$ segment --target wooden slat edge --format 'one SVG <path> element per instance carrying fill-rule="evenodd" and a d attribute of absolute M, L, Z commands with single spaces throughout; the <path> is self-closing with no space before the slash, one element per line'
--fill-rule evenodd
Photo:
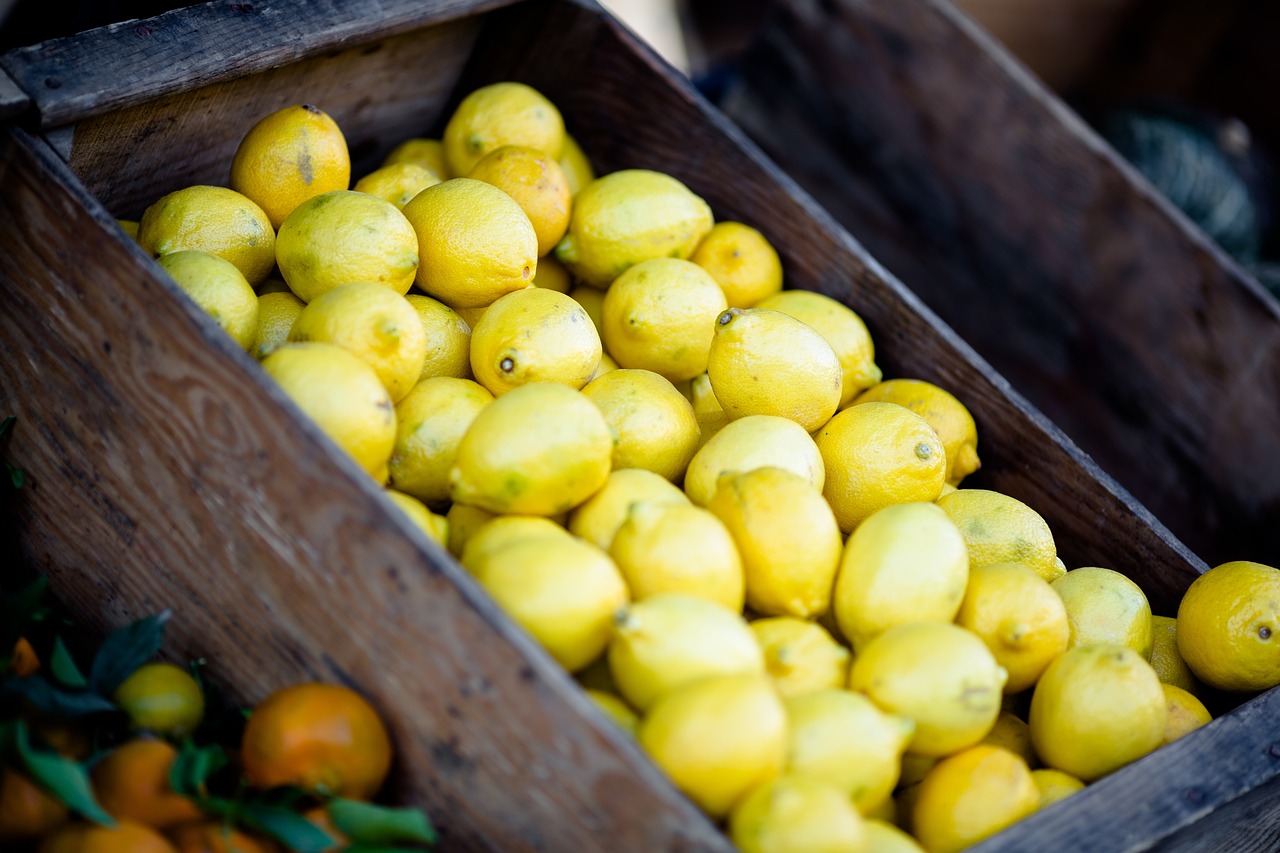
<path fill-rule="evenodd" d="M 8 74 L 0 70 L 0 120 L 7 120 L 20 115 L 27 110 L 31 102 L 27 95 Z"/>

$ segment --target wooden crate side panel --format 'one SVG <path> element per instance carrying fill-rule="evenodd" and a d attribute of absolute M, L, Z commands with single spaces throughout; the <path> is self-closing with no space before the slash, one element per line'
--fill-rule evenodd
<path fill-rule="evenodd" d="M 757 141 L 1041 409 L 1210 563 L 1246 558 L 1280 563 L 1280 307 L 1100 141 L 1087 127 L 948 4 L 934 0 L 843 2 L 788 0 L 743 66 L 744 79 L 724 107 Z"/>
<path fill-rule="evenodd" d="M 729 850 L 727 842 L 588 701 L 567 675 L 505 618 L 451 559 L 396 512 L 368 477 L 331 445 L 234 344 L 130 243 L 48 148 L 10 129 L 0 149 L 0 226 L 8 236 L 10 253 L 0 275 L 0 410 L 19 418 L 5 456 L 28 472 L 15 523 L 29 563 L 49 575 L 55 592 L 87 624 L 105 631 L 142 615 L 173 607 L 168 646 L 176 657 L 214 660 L 232 698 L 250 704 L 280 686 L 314 678 L 351 683 L 369 695 L 388 721 L 398 752 L 395 780 L 401 800 L 425 807 L 439 821 L 452 849 L 506 851 L 588 850 L 603 836 L 618 850 Z"/>

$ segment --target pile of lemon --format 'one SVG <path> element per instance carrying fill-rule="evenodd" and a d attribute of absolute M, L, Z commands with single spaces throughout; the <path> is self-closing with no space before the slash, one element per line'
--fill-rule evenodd
<path fill-rule="evenodd" d="M 953 395 L 923 380 L 882 380 L 866 325 L 848 306 L 817 293 L 784 290 L 780 256 L 757 229 L 714 219 L 709 205 L 672 176 L 638 169 L 597 177 L 551 101 L 521 83 L 482 87 L 461 101 L 439 140 L 412 139 L 349 190 L 350 159 L 338 124 L 311 105 L 280 110 L 251 128 L 235 154 L 228 187 L 188 187 L 158 200 L 143 215 L 136 238 L 321 428 L 429 534 L 450 549 L 493 599 L 581 681 L 601 709 L 633 735 L 674 783 L 748 851 L 958 851 L 1209 721 L 1200 686 L 1256 691 L 1280 682 L 1280 571 L 1249 563 L 1225 564 L 1194 583 L 1176 620 L 1153 616 L 1143 592 L 1120 572 L 1090 566 L 1066 572 L 1047 524 L 1030 506 L 993 491 L 956 488 L 979 466 L 975 420 Z"/>

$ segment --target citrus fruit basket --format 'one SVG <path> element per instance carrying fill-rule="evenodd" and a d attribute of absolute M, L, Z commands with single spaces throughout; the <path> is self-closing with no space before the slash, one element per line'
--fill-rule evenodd
<path fill-rule="evenodd" d="M 192 184 L 221 185 L 246 130 L 265 115 L 301 103 L 321 103 L 347 134 L 355 176 L 369 173 L 405 138 L 438 133 L 465 95 L 498 80 L 527 83 L 552 101 L 599 173 L 650 168 L 678 179 L 709 204 L 717 220 L 752 223 L 769 235 L 790 287 L 824 293 L 854 307 L 870 328 L 886 376 L 917 377 L 956 391 L 984 436 L 982 467 L 965 485 L 996 490 L 1037 509 L 1052 530 L 1060 559 L 1069 566 L 1114 566 L 1136 581 L 1158 613 L 1170 614 L 1204 565 L 931 313 L 722 116 L 597 5 L 574 0 L 407 2 L 373 4 L 210 3 L 11 52 L 0 63 L 29 100 L 29 110 L 2 132 L 5 309 L 0 312 L 0 408 L 17 418 L 5 455 L 33 474 L 11 520 L 25 554 L 80 619 L 105 630 L 167 605 L 179 611 L 170 640 L 173 656 L 220 660 L 230 697 L 251 705 L 278 684 L 321 679 L 355 686 L 382 711 L 399 756 L 391 775 L 397 799 L 427 809 L 451 848 L 483 850 L 730 850 L 730 842 L 593 703 L 573 679 L 490 599 L 456 561 L 400 512 L 362 468 L 333 442 L 114 220 L 137 219 L 159 197 Z M 1278 768 L 1264 725 L 1279 700 L 1273 690 L 986 842 L 986 849 L 1020 850 L 1038 844 L 1135 850 L 1182 830 L 1201 832 L 1209 815 L 1252 807 Z"/>
<path fill-rule="evenodd" d="M 1280 559 L 1280 528 L 1273 524 L 1280 498 L 1280 304 L 1248 273 L 1156 191 L 1068 106 L 947 0 L 873 0 L 866 2 L 787 0 L 778 4 L 740 65 L 741 75 L 725 94 L 720 106 L 755 142 L 1015 386 L 1204 559 L 1215 564 L 1244 549 L 1265 562 Z M 1093 57 L 1113 73 L 1140 49 L 1118 38 L 1111 58 Z M 1169 54 L 1182 58 L 1201 34 L 1226 38 L 1230 30 L 1210 31 L 1198 23 L 1184 27 L 1187 41 Z M 1137 15 L 1147 32 L 1166 36 L 1162 9 Z M 1188 72 L 1187 81 L 1210 73 L 1213 66 Z M 1221 50 L 1216 60 L 1228 66 L 1233 50 Z"/>

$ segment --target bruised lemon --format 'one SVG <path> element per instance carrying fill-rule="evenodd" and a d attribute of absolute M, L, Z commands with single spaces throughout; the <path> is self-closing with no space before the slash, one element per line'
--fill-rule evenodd
<path fill-rule="evenodd" d="M 1011 562 L 1026 564 L 1047 581 L 1053 582 L 1065 573 L 1065 568 L 1057 558 L 1056 548 L 1052 534 L 1046 522 L 1035 510 L 1015 498 L 993 491 L 977 489 L 959 489 L 938 499 L 936 504 L 945 511 L 964 536 L 972 567 Z"/>
<path fill-rule="evenodd" d="M 750 308 L 763 299 L 781 290 L 783 278 L 782 266 L 776 250 L 758 230 L 739 222 L 721 222 L 714 225 L 695 251 L 690 260 L 707 270 L 721 287 L 731 308 Z"/>
<path fill-rule="evenodd" d="M 644 469 L 616 469 L 611 471 L 604 487 L 594 494 L 570 513 L 567 526 L 570 532 L 587 540 L 608 551 L 619 529 L 625 521 L 631 508 L 640 503 L 675 505 L 689 505 L 689 500 L 682 491 L 660 475 Z"/>
<path fill-rule="evenodd" d="M 823 294 L 801 290 L 787 290 L 765 297 L 754 307 L 779 311 L 789 315 L 809 325 L 827 341 L 840 360 L 843 378 L 840 405 L 845 407 L 861 391 L 881 381 L 882 372 L 875 362 L 874 343 L 864 322 L 851 308 Z"/>
<path fill-rule="evenodd" d="M 567 178 L 553 156 L 538 150 L 517 146 L 504 146 L 485 155 L 469 172 L 468 177 L 489 183 L 510 195 L 528 216 L 537 236 L 539 258 L 550 253 L 564 235 L 569 223 L 571 204 L 571 193 Z"/>
<path fill-rule="evenodd" d="M 657 374 L 647 370 L 617 369 L 598 376 L 583 388 L 583 393 L 599 407 L 617 438 L 613 455 L 613 466 L 618 469 L 637 468 L 650 470 L 673 482 L 681 479 L 698 446 L 700 431 L 691 405 L 670 382 Z"/>
<path fill-rule="evenodd" d="M 1275 635 L 1280 628 L 1280 570 L 1256 562 L 1238 561 L 1219 565 L 1197 578 L 1188 589 L 1180 604 L 1177 617 L 1177 648 L 1194 674 L 1204 683 L 1221 690 L 1244 692 L 1266 690 L 1280 682 L 1280 639 Z"/>
<path fill-rule="evenodd" d="M 749 624 L 764 653 L 767 671 L 781 694 L 785 697 L 824 689 L 842 687 L 846 683 L 851 655 L 848 649 L 838 643 L 825 628 L 815 622 L 793 617 L 782 616 L 757 619 Z"/>
<path fill-rule="evenodd" d="M 422 190 L 441 182 L 441 178 L 436 173 L 416 164 L 408 163 L 399 163 L 380 168 L 367 175 L 355 184 L 354 190 L 375 196 L 393 204 L 397 209 L 401 209 Z"/>
<path fill-rule="evenodd" d="M 602 353 L 600 338 L 585 311 L 568 296 L 551 290 L 529 288 L 506 294 L 492 303 L 472 330 L 470 357 L 472 370 L 477 381 L 497 396 L 531 382 L 556 382 L 575 389 L 584 387 L 598 366 Z"/>
<path fill-rule="evenodd" d="M 481 411 L 494 400 L 493 395 L 473 381 L 451 377 L 435 377 L 419 381 L 396 406 L 396 438 L 389 464 L 390 483 L 394 488 L 429 504 L 442 504 L 449 498 L 449 473 L 463 437 Z"/>
<path fill-rule="evenodd" d="M 315 106 L 301 105 L 282 109 L 263 118 L 248 131 L 235 152 L 230 173 L 230 188 L 255 201 L 267 215 L 273 227 L 278 229 L 297 206 L 309 199 L 331 191 L 349 189 L 351 167 L 349 153 L 342 131 L 331 117 Z"/>
<path fill-rule="evenodd" d="M 729 834 L 737 848 L 744 853 L 860 853 L 866 849 L 866 831 L 863 818 L 839 790 L 814 779 L 784 775 L 753 789 L 734 807 L 729 820 Z"/>
<path fill-rule="evenodd" d="M 678 593 L 706 598 L 734 611 L 742 610 L 744 598 L 743 566 L 733 539 L 720 521 L 707 510 L 690 505 L 642 502 L 632 506 L 610 545 L 609 553 L 618 565 L 636 600 L 643 600 L 655 594 Z"/>
<path fill-rule="evenodd" d="M 482 157 L 501 147 L 514 145 L 531 148 L 556 158 L 560 156 L 565 134 L 563 119 L 555 105 L 533 88 L 517 82 L 500 82 L 477 89 L 464 98 L 448 121 L 442 137 L 445 157 L 450 174 L 460 176 L 469 174 Z"/>
<path fill-rule="evenodd" d="M 981 466 L 977 451 L 977 430 L 973 417 L 962 403 L 948 392 L 928 382 L 912 379 L 892 379 L 880 383 L 864 391 L 854 400 L 854 404 L 876 401 L 895 403 L 907 407 L 925 419 L 938 435 L 943 444 L 947 458 L 947 484 L 956 485 Z"/>
<path fill-rule="evenodd" d="M 763 467 L 781 468 L 797 475 L 818 490 L 823 488 L 825 474 L 822 457 L 813 440 L 804 429 L 793 421 L 781 417 L 760 415 L 745 417 L 728 423 L 706 442 L 691 460 L 685 475 L 684 489 L 693 503 L 702 506 L 709 504 L 725 473 L 744 473 Z"/>
<path fill-rule="evenodd" d="M 157 262 L 180 288 L 198 305 L 245 351 L 249 351 L 255 342 L 259 319 L 259 302 L 247 280 L 232 263 L 214 255 L 199 251 L 184 250 L 160 256 Z"/>
<path fill-rule="evenodd" d="M 222 187 L 193 186 L 167 194 L 146 209 L 138 226 L 136 238 L 142 248 L 156 257 L 184 250 L 200 251 L 215 255 L 232 263 L 252 286 L 267 278 L 275 264 L 275 231 L 265 212 L 251 200 L 240 193 Z"/>

